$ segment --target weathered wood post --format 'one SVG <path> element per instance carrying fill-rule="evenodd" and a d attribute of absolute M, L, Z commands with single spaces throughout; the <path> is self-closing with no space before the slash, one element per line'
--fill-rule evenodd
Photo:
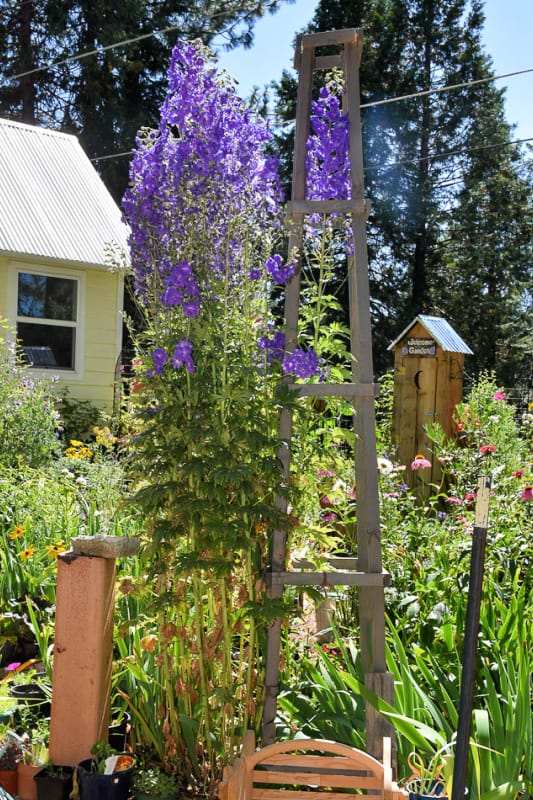
<path fill-rule="evenodd" d="M 114 590 L 117 558 L 133 555 L 139 548 L 139 539 L 110 536 L 95 536 L 73 538 L 72 550 L 58 557 L 55 642 L 54 646 L 50 743 L 50 757 L 54 764 L 68 766 L 90 757 L 92 746 L 99 740 L 107 741 L 108 732 L 113 640 Z"/>

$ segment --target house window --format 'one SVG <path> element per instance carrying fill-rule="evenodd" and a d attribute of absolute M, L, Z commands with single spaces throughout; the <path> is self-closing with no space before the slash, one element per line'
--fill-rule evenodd
<path fill-rule="evenodd" d="M 77 370 L 76 350 L 78 331 L 79 309 L 79 281 L 75 278 L 58 275 L 37 273 L 26 271 L 18 271 L 17 280 L 16 315 L 17 338 L 27 361 L 37 368 L 61 370 Z"/>

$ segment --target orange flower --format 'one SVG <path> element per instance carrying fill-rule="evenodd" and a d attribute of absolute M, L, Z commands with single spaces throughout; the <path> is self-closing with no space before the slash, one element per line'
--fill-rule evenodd
<path fill-rule="evenodd" d="M 25 550 L 20 552 L 19 556 L 22 560 L 26 560 L 31 559 L 34 554 L 36 551 L 34 547 L 30 546 L 25 549 Z"/>
<path fill-rule="evenodd" d="M 60 553 L 65 552 L 66 549 L 62 541 L 58 541 L 53 544 L 46 547 L 48 554 L 49 558 L 57 558 Z"/>
<path fill-rule="evenodd" d="M 15 540 L 21 538 L 24 534 L 24 526 L 22 525 L 18 525 L 9 535 L 12 540 Z"/>

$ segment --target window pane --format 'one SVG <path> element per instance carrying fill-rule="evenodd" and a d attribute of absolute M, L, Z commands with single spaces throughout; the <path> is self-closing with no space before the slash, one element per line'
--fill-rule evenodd
<path fill-rule="evenodd" d="M 76 321 L 77 282 L 70 279 L 41 275 L 26 273 L 19 273 L 18 282 L 18 294 L 17 315 L 21 316 L 72 321 Z"/>
<path fill-rule="evenodd" d="M 39 368 L 49 368 L 74 369 L 75 335 L 75 329 L 70 327 L 60 327 L 43 324 L 19 323 L 17 327 L 17 335 L 27 361 Z"/>

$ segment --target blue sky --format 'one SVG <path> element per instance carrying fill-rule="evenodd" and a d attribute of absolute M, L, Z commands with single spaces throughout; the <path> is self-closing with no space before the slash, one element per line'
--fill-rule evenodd
<path fill-rule="evenodd" d="M 293 56 L 293 39 L 296 32 L 311 21 L 319 0 L 298 0 L 292 5 L 284 4 L 279 11 L 260 20 L 255 29 L 255 46 L 247 51 L 240 49 L 231 53 L 219 53 L 220 64 L 239 81 L 238 92 L 243 97 L 248 96 L 254 86 L 262 87 L 271 81 L 279 79 L 283 69 L 291 69 Z M 531 43 L 533 28 L 533 0 L 485 0 L 485 11 L 486 19 L 484 41 L 486 52 L 492 57 L 496 75 L 533 68 L 533 50 Z M 509 122 L 517 125 L 515 138 L 533 138 L 533 72 L 496 81 L 499 88 L 506 87 L 506 115 Z"/>

